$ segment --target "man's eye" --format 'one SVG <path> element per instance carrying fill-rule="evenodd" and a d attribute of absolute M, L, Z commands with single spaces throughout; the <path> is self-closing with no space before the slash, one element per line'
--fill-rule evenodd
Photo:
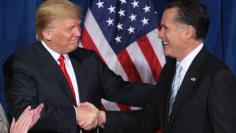
<path fill-rule="evenodd" d="M 73 28 L 68 28 L 67 31 L 71 31 L 72 29 Z"/>
<path fill-rule="evenodd" d="M 69 31 L 72 31 L 74 27 L 69 27 L 65 30 Z"/>

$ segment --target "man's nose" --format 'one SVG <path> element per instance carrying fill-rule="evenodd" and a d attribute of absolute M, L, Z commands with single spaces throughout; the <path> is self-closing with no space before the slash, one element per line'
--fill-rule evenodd
<path fill-rule="evenodd" d="M 75 28 L 75 35 L 79 37 L 81 36 L 81 31 L 80 27 L 76 27 L 78 28 Z"/>

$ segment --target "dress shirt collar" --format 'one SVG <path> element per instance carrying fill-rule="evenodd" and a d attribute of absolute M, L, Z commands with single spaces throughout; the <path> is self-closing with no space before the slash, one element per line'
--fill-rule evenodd
<path fill-rule="evenodd" d="M 184 73 L 183 76 L 185 75 L 192 62 L 197 55 L 203 47 L 203 43 L 202 43 L 198 46 L 191 52 L 182 60 L 179 62 L 177 62 L 177 65 L 180 65 L 182 68 Z"/>
<path fill-rule="evenodd" d="M 60 56 L 60 54 L 56 52 L 47 46 L 45 42 L 42 40 L 41 41 L 41 42 L 46 49 L 52 56 L 55 60 L 55 62 L 56 60 L 59 65 L 59 61 L 58 60 Z M 68 54 L 64 54 L 63 56 L 65 57 L 65 62 L 67 62 L 69 58 Z"/>

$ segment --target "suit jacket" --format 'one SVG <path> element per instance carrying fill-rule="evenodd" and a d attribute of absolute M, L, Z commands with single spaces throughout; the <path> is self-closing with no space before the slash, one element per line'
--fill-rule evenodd
<path fill-rule="evenodd" d="M 159 116 L 159 112 L 158 114 L 159 107 L 156 102 L 157 102 L 156 97 L 157 99 L 157 89 L 156 89 L 151 97 L 152 100 L 146 104 L 145 104 L 141 110 L 138 110 L 130 112 L 122 112 L 116 111 L 107 113 L 106 115 L 107 117 L 105 125 L 103 132 L 106 133 L 153 133 L 160 127 Z"/>
<path fill-rule="evenodd" d="M 172 61 L 165 65 L 162 71 L 160 79 L 159 90 L 157 94 L 160 111 L 160 118 L 161 128 L 164 133 L 236 133 L 236 103 L 235 105 L 236 97 L 236 80 L 234 76 L 227 66 L 221 61 L 212 55 L 204 48 L 200 51 L 191 64 L 183 80 L 179 90 L 176 97 L 172 112 L 168 119 L 169 106 L 170 94 L 171 87 L 175 72 L 176 61 Z"/>
<path fill-rule="evenodd" d="M 8 133 L 9 124 L 7 119 L 6 116 L 6 115 L 3 109 L 1 103 L 0 106 L 0 133 Z"/>
<path fill-rule="evenodd" d="M 43 102 L 45 106 L 41 114 L 41 118 L 33 128 L 31 132 L 63 132 L 74 133 L 79 132 L 79 128 L 76 123 L 75 111 L 73 105 L 73 97 L 71 93 L 67 82 L 57 63 L 50 54 L 43 46 L 41 42 L 37 41 L 28 47 L 16 53 L 7 60 L 4 65 L 4 72 L 5 90 L 11 116 L 19 116 L 22 111 L 30 104 L 34 107 Z M 148 102 L 154 89 L 151 85 L 139 83 L 131 83 L 123 81 L 121 77 L 113 73 L 99 58 L 96 53 L 91 51 L 80 48 L 78 48 L 74 51 L 68 54 L 75 72 L 79 90 L 80 103 L 81 102 L 89 101 L 97 107 L 99 108 L 101 103 L 101 98 L 116 102 L 123 103 L 135 106 L 141 106 Z"/>

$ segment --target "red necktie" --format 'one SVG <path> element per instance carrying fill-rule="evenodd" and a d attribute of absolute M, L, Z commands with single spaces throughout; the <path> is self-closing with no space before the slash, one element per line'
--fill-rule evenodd
<path fill-rule="evenodd" d="M 76 103 L 77 103 L 76 100 L 76 98 L 73 86 L 69 75 L 67 72 L 65 65 L 64 60 L 65 59 L 63 55 L 61 55 L 58 60 L 60 62 L 60 66 L 59 64 L 61 70 L 62 70 L 63 73 L 67 80 L 70 87 L 70 89 L 73 95 L 74 101 Z"/>

